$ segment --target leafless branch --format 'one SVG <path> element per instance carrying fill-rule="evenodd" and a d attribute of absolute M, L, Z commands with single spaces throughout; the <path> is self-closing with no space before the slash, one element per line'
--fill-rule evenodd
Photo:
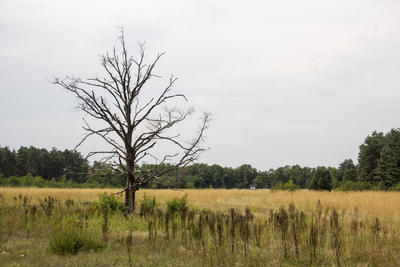
<path fill-rule="evenodd" d="M 161 77 L 153 73 L 154 69 L 164 54 L 160 53 L 148 64 L 144 62 L 146 56 L 144 43 L 139 43 L 138 58 L 129 56 L 123 29 L 121 29 L 120 42 L 120 49 L 115 48 L 101 57 L 101 65 L 105 72 L 105 78 L 96 77 L 84 79 L 67 76 L 63 79 L 54 79 L 54 84 L 59 85 L 75 96 L 78 101 L 77 108 L 83 111 L 88 117 L 104 123 L 106 126 L 95 128 L 84 118 L 83 129 L 87 132 L 75 148 L 76 149 L 89 138 L 95 136 L 100 138 L 112 148 L 110 149 L 89 152 L 87 158 L 98 155 L 104 155 L 100 162 L 107 162 L 118 168 L 125 175 L 127 183 L 126 188 L 121 192 L 131 192 L 170 171 L 179 167 L 184 166 L 198 159 L 199 155 L 207 149 L 200 147 L 210 120 L 210 114 L 205 113 L 200 123 L 198 131 L 190 142 L 181 141 L 180 133 L 170 134 L 171 130 L 176 129 L 176 125 L 184 121 L 194 113 L 194 109 L 180 110 L 174 107 L 169 109 L 165 107 L 171 100 L 188 99 L 182 94 L 172 92 L 177 79 L 172 75 L 163 89 L 161 89 L 159 95 L 152 97 L 148 100 L 140 101 L 141 93 L 152 78 Z M 155 167 L 140 172 L 135 169 L 137 165 L 146 158 L 152 158 L 160 165 L 169 164 L 164 168 Z M 157 158 L 155 154 L 159 155 L 158 145 L 163 142 L 174 146 L 180 152 L 167 153 Z"/>

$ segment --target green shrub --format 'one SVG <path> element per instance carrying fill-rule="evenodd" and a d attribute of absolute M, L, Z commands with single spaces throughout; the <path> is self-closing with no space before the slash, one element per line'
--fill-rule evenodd
<path fill-rule="evenodd" d="M 65 202 L 65 204 L 69 209 L 69 207 L 74 205 L 75 203 L 75 201 L 74 200 L 69 198 L 69 200 L 68 198 Z"/>
<path fill-rule="evenodd" d="M 14 176 L 12 176 L 8 178 L 7 181 L 7 185 L 14 186 L 20 186 L 20 180 L 16 177 Z"/>
<path fill-rule="evenodd" d="M 400 183 L 398 183 L 398 184 L 390 188 L 391 191 L 400 191 Z"/>
<path fill-rule="evenodd" d="M 341 191 L 355 191 L 372 190 L 374 189 L 372 185 L 369 183 L 365 181 L 356 181 L 346 180 L 348 181 L 344 181 L 340 182 L 336 190 Z"/>
<path fill-rule="evenodd" d="M 167 206 L 167 212 L 173 214 L 171 215 L 177 214 L 181 214 L 179 213 L 185 212 L 189 209 L 187 197 L 187 194 L 186 194 L 181 198 L 176 197 L 166 202 Z"/>
<path fill-rule="evenodd" d="M 155 209 L 157 208 L 158 204 L 155 198 L 156 197 L 147 197 L 146 193 L 145 193 L 142 200 L 140 200 L 140 214 L 141 218 L 143 216 L 147 217 L 147 215 L 152 214 L 153 214 Z"/>
<path fill-rule="evenodd" d="M 289 180 L 288 182 L 284 184 L 284 188 L 285 190 L 294 191 L 298 189 L 300 189 L 300 187 L 296 184 L 295 184 L 293 180 Z"/>
<path fill-rule="evenodd" d="M 374 184 L 372 189 L 378 191 L 385 191 L 389 189 L 389 186 L 386 185 L 385 181 L 380 181 L 376 184 Z"/>
<path fill-rule="evenodd" d="M 114 195 L 105 193 L 99 194 L 99 202 L 97 203 L 97 207 L 102 210 L 107 209 L 111 210 L 113 212 L 120 211 L 124 211 L 125 207 L 124 202 Z"/>
<path fill-rule="evenodd" d="M 75 254 L 80 251 L 89 250 L 98 250 L 104 247 L 104 245 L 100 239 L 96 239 L 91 233 L 85 230 L 81 230 L 78 228 L 71 226 L 64 226 L 66 227 L 56 229 L 52 233 L 49 240 L 49 244 L 50 250 L 54 253 L 62 255 L 69 254 Z"/>
<path fill-rule="evenodd" d="M 284 183 L 280 181 L 278 182 L 277 182 L 273 185 L 271 186 L 271 190 L 283 190 L 283 187 Z"/>
<path fill-rule="evenodd" d="M 285 190 L 294 191 L 301 188 L 296 184 L 295 184 L 293 180 L 289 180 L 289 181 L 285 183 L 279 182 L 278 182 L 270 188 L 273 190 Z"/>

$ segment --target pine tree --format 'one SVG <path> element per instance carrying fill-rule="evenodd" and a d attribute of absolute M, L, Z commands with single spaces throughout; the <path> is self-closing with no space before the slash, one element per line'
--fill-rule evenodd
<path fill-rule="evenodd" d="M 400 182 L 400 129 L 392 129 L 385 137 L 385 144 L 382 149 L 380 155 L 378 162 L 377 167 L 374 172 L 374 180 L 379 181 L 383 181 L 386 187 L 393 186 Z"/>
<path fill-rule="evenodd" d="M 375 180 L 374 172 L 378 164 L 378 161 L 380 157 L 380 154 L 385 143 L 385 137 L 383 133 L 374 131 L 371 135 L 367 136 L 364 142 L 360 147 L 359 158 L 359 178 L 361 181 L 365 181 L 373 183 L 379 182 Z"/>

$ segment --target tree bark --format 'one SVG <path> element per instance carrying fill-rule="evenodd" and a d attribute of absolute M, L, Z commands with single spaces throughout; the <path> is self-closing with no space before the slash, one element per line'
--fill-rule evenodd
<path fill-rule="evenodd" d="M 134 213 L 135 207 L 135 197 L 136 189 L 132 189 L 131 193 L 130 204 L 129 213 Z"/>
<path fill-rule="evenodd" d="M 128 192 L 129 188 L 127 187 L 126 186 L 125 193 L 125 207 L 129 207 L 129 205 L 130 193 Z"/>
<path fill-rule="evenodd" d="M 126 189 L 125 194 L 125 205 L 128 209 L 128 213 L 133 213 L 135 208 L 135 194 L 137 190 L 130 186 Z"/>

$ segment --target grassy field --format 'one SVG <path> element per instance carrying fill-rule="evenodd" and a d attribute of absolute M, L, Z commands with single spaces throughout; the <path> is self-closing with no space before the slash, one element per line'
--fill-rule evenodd
<path fill-rule="evenodd" d="M 287 206 L 291 203 L 306 212 L 313 212 L 319 199 L 324 206 L 338 209 L 348 215 L 351 215 L 355 208 L 358 208 L 360 216 L 366 219 L 373 219 L 377 217 L 391 222 L 400 223 L 400 192 L 379 192 L 375 191 L 355 192 L 337 192 L 298 190 L 294 192 L 284 191 L 259 190 L 221 189 L 215 189 L 201 190 L 197 189 L 175 190 L 157 190 L 145 189 L 137 191 L 136 199 L 142 199 L 144 194 L 155 197 L 159 202 L 163 203 L 175 197 L 181 197 L 187 194 L 190 203 L 201 209 L 211 209 L 215 211 L 219 211 L 228 212 L 230 208 L 235 208 L 242 209 L 249 207 L 253 209 L 257 216 L 268 215 L 269 209 L 276 209 L 282 206 Z M 115 189 L 61 189 L 39 188 L 0 188 L 0 192 L 10 204 L 15 197 L 27 195 L 31 197 L 33 204 L 38 202 L 38 200 L 48 196 L 52 196 L 57 198 L 64 202 L 68 199 L 73 199 L 80 202 L 92 202 L 98 200 L 98 195 L 104 192 L 111 193 L 120 191 Z"/>
<path fill-rule="evenodd" d="M 320 192 L 301 190 L 295 192 L 262 190 L 138 190 L 137 195 L 137 209 L 134 215 L 127 215 L 122 211 L 115 211 L 98 205 L 99 193 L 119 191 L 108 189 L 50 189 L 28 188 L 0 188 L 0 266 L 233 266 L 400 266 L 400 193 L 390 192 Z M 76 234 L 82 241 L 82 247 L 73 253 L 65 253 L 58 243 L 66 242 Z M 173 198 L 180 200 L 187 194 L 187 208 L 179 206 L 176 212 L 169 210 L 165 203 Z M 160 205 L 154 207 L 148 199 L 146 209 L 139 210 L 139 203 L 145 194 L 155 198 Z"/>

